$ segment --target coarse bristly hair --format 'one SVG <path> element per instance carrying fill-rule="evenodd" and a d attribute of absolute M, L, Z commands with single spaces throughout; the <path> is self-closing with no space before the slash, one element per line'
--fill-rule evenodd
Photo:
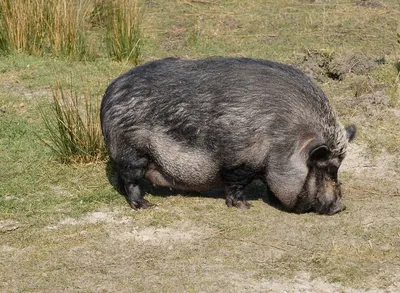
<path fill-rule="evenodd" d="M 109 98 L 102 101 L 102 121 L 107 120 L 104 131 L 106 135 L 110 132 L 106 127 L 113 127 L 113 130 L 126 132 L 142 126 L 163 126 L 174 137 L 196 146 L 202 146 L 211 150 L 216 147 L 212 138 L 218 137 L 218 141 L 227 134 L 220 136 L 221 131 L 215 128 L 219 125 L 248 126 L 229 133 L 238 136 L 249 130 L 256 132 L 271 131 L 266 124 L 279 128 L 284 127 L 307 126 L 311 130 L 323 135 L 332 151 L 339 154 L 345 150 L 345 138 L 342 126 L 336 121 L 336 117 L 325 95 L 301 72 L 293 67 L 269 61 L 243 58 L 212 58 L 200 60 L 185 60 L 170 58 L 152 62 L 135 68 L 122 76 L 111 84 L 105 96 Z M 276 135 L 292 134 L 287 130 Z"/>
<path fill-rule="evenodd" d="M 302 149 L 309 150 L 310 146 L 325 145 L 329 150 L 331 156 L 343 160 L 350 134 L 339 122 L 325 94 L 301 71 L 290 66 L 270 61 L 245 58 L 231 58 L 215 57 L 197 60 L 186 60 L 175 58 L 169 58 L 155 61 L 136 67 L 114 80 L 107 89 L 101 105 L 101 117 L 103 134 L 112 159 L 118 162 L 127 159 L 142 156 L 155 163 L 170 177 L 188 184 L 207 185 L 207 181 L 218 181 L 213 177 L 220 176 L 222 170 L 240 169 L 245 170 L 252 176 L 271 172 L 271 168 L 289 169 L 295 160 L 292 155 Z M 303 167 L 297 166 L 301 176 L 305 178 Z M 279 157 L 279 162 L 271 160 L 271 156 Z"/>

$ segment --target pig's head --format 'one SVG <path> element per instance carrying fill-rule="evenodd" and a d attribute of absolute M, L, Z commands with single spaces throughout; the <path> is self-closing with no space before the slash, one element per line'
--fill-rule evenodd
<path fill-rule="evenodd" d="M 312 212 L 331 215 L 344 210 L 345 206 L 342 202 L 341 182 L 338 179 L 338 170 L 344 157 L 345 151 L 337 152 L 333 151 L 325 144 L 315 137 L 306 137 L 298 143 L 291 154 L 278 161 L 273 162 L 273 168 L 267 171 L 266 182 L 269 188 L 280 201 L 286 209 L 297 213 Z M 345 128 L 343 138 L 343 147 L 354 138 L 356 130 L 353 124 Z"/>

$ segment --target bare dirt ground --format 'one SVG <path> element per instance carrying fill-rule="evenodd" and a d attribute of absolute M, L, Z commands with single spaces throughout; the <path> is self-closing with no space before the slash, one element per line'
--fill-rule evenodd
<path fill-rule="evenodd" d="M 346 178 L 345 191 L 348 207 L 346 211 L 331 217 L 312 214 L 298 215 L 282 212 L 261 200 L 259 187 L 253 187 L 253 208 L 247 211 L 226 208 L 222 198 L 215 198 L 195 196 L 149 196 L 151 201 L 158 204 L 153 210 L 131 211 L 124 202 L 76 217 L 55 217 L 42 227 L 11 220 L 0 221 L 1 238 L 0 261 L 2 274 L 0 285 L 2 292 L 400 292 L 400 239 L 398 206 L 400 207 L 398 159 L 385 153 L 373 161 L 360 144 L 353 144 L 342 170 Z M 53 192 L 68 197 L 69 191 L 54 186 Z M 389 176 L 394 184 L 381 181 Z"/>

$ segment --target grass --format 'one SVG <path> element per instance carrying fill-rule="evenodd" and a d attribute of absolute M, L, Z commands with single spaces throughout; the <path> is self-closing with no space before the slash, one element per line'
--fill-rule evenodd
<path fill-rule="evenodd" d="M 60 54 L 64 56 L 75 56 L 79 57 L 85 55 L 88 48 L 86 41 L 85 28 L 85 18 L 88 11 L 87 1 L 68 1 L 62 0 L 42 1 L 38 0 L 20 1 L 1 0 L 0 4 L 1 18 L 0 26 L 3 43 L 8 45 L 5 51 L 3 46 L 3 51 L 26 52 L 30 54 L 42 54 L 51 53 Z"/>
<path fill-rule="evenodd" d="M 48 142 L 53 138 L 42 118 L 41 113 L 48 117 L 48 123 L 55 127 L 68 125 L 68 112 L 58 112 L 58 120 L 53 118 L 57 105 L 67 105 L 62 110 L 74 112 L 71 126 L 62 128 L 66 135 L 76 124 L 88 130 L 87 110 L 92 97 L 95 106 L 110 81 L 131 66 L 126 62 L 117 62 L 107 54 L 82 60 L 78 58 L 66 59 L 56 54 L 21 54 L 13 50 L 0 58 L 0 255 L 0 292 L 17 292 L 83 291 L 88 292 L 286 292 L 304 292 L 399 291 L 399 232 L 398 225 L 400 168 L 398 144 L 399 82 L 397 65 L 400 51 L 396 36 L 398 1 L 387 1 L 375 8 L 362 7 L 348 1 L 323 2 L 307 1 L 156 1 L 147 1 L 141 24 L 140 62 L 171 56 L 194 58 L 214 55 L 247 56 L 277 60 L 305 68 L 307 64 L 302 61 L 309 52 L 325 52 L 331 63 L 346 60 L 347 51 L 386 61 L 363 73 L 344 73 L 342 80 L 335 80 L 324 74 L 319 75 L 317 81 L 330 98 L 343 122 L 356 123 L 359 133 L 340 174 L 347 210 L 330 218 L 313 214 L 297 215 L 283 212 L 267 204 L 262 189 L 250 189 L 252 208 L 247 211 L 225 208 L 224 198 L 192 195 L 164 196 L 150 193 L 145 197 L 158 208 L 134 212 L 108 182 L 105 162 L 60 164 L 54 152 L 36 136 Z M 91 2 L 92 12 L 87 15 L 92 38 L 106 32 L 101 0 Z M 88 119 L 96 125 L 97 114 Z M 91 137 L 85 134 L 78 141 Z"/>
<path fill-rule="evenodd" d="M 140 57 L 141 39 L 141 32 L 140 28 L 142 4 L 137 0 L 118 0 L 108 1 L 100 0 L 96 1 L 80 0 L 69 1 L 63 0 L 52 0 L 48 1 L 38 0 L 18 0 L 14 1 L 6 0 L 0 0 L 0 52 L 4 54 L 11 52 L 22 52 L 30 54 L 43 55 L 47 54 L 81 60 L 91 60 L 105 55 L 109 55 L 118 60 L 124 59 L 136 65 Z M 107 46 L 102 45 L 107 42 Z"/>
<path fill-rule="evenodd" d="M 64 89 L 59 85 L 53 92 L 53 106 L 51 110 L 47 111 L 42 108 L 40 113 L 50 138 L 49 142 L 44 141 L 57 155 L 63 163 L 85 163 L 105 160 L 106 153 L 100 125 L 100 105 L 99 100 L 89 95 L 81 96 L 71 90 L 66 93 Z"/>
<path fill-rule="evenodd" d="M 106 25 L 107 33 L 106 41 L 108 48 L 109 55 L 119 61 L 130 61 L 136 65 L 138 64 L 141 56 L 142 40 L 141 31 L 140 27 L 143 16 L 143 5 L 136 0 L 122 0 L 118 1 L 111 1 L 105 16 L 108 20 Z M 103 3 L 110 3 L 107 1 L 103 1 Z"/>

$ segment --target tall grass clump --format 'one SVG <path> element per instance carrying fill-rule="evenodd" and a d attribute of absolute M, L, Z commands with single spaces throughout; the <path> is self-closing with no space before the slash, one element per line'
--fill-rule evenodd
<path fill-rule="evenodd" d="M 0 29 L 0 55 L 4 55 L 8 53 L 9 51 L 9 47 L 8 38 Z"/>
<path fill-rule="evenodd" d="M 41 55 L 47 53 L 71 57 L 85 58 L 91 51 L 88 47 L 86 28 L 86 19 L 89 12 L 90 4 L 90 0 L 0 0 L 0 49 L 4 48 L 10 51 Z"/>
<path fill-rule="evenodd" d="M 136 65 L 138 64 L 140 59 L 142 46 L 141 27 L 144 6 L 142 0 L 103 0 L 104 6 L 107 10 L 106 15 L 106 42 L 109 56 L 119 61 L 129 61 Z"/>
<path fill-rule="evenodd" d="M 106 155 L 100 124 L 99 100 L 89 95 L 80 95 L 72 90 L 65 92 L 59 84 L 53 91 L 53 99 L 52 108 L 48 111 L 41 107 L 40 111 L 43 119 L 45 127 L 49 135 L 49 140 L 42 139 L 57 155 L 63 163 L 86 163 L 99 161 L 104 159 Z"/>

